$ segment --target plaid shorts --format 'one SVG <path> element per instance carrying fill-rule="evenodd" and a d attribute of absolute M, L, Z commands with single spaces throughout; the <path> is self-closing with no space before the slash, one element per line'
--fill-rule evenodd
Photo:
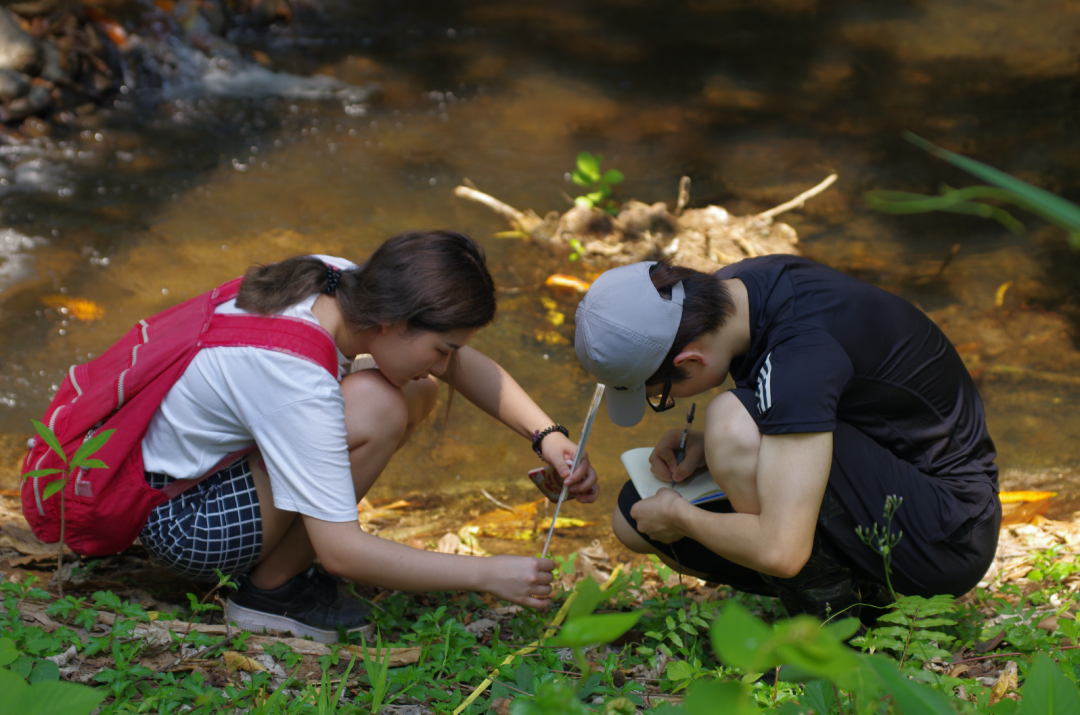
<path fill-rule="evenodd" d="M 156 559 L 181 576 L 198 581 L 217 581 L 215 568 L 230 576 L 244 575 L 257 563 L 262 543 L 261 515 L 255 484 L 245 456 L 154 509 L 140 535 L 140 540 Z M 174 479 L 165 474 L 146 472 L 146 478 L 150 486 L 159 489 Z"/>

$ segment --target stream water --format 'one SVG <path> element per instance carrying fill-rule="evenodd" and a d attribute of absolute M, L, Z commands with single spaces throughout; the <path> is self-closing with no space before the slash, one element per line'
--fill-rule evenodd
<path fill-rule="evenodd" d="M 379 85 L 372 100 L 269 83 L 257 96 L 229 97 L 228 83 L 213 96 L 187 91 L 153 98 L 134 94 L 82 120 L 81 133 L 0 149 L 0 418 L 0 486 L 14 487 L 31 417 L 39 417 L 70 364 L 98 354 L 137 320 L 240 274 L 247 265 L 305 252 L 331 253 L 360 260 L 383 239 L 409 227 L 451 227 L 481 239 L 502 292 L 499 319 L 473 343 L 503 364 L 554 418 L 578 430 L 594 388 L 568 345 L 540 342 L 537 333 L 572 337 L 572 325 L 551 326 L 543 297 L 571 319 L 576 299 L 539 286 L 551 272 L 585 274 L 582 268 L 520 241 L 493 238 L 508 226 L 495 216 L 450 194 L 463 179 L 521 209 L 563 210 L 575 154 L 590 150 L 627 175 L 616 197 L 674 203 L 680 176 L 692 177 L 692 205 L 718 204 L 739 215 L 779 205 L 836 170 L 840 182 L 801 210 L 780 217 L 797 228 L 804 254 L 899 293 L 925 309 L 950 335 L 979 381 L 1006 486 L 1058 488 L 1057 515 L 1080 508 L 1080 358 L 1075 337 L 1080 310 L 1080 255 L 1068 251 L 1062 233 L 1031 219 L 1024 237 L 977 218 L 938 214 L 914 217 L 877 214 L 864 207 L 861 192 L 879 187 L 935 193 L 937 186 L 976 183 L 901 140 L 905 128 L 1076 200 L 1080 197 L 1080 54 L 1080 6 L 1063 0 L 861 2 L 786 0 L 645 4 L 614 0 L 582 2 L 364 3 L 326 0 L 318 15 L 240 42 L 266 52 L 278 70 L 305 77 L 328 75 L 354 86 Z M 374 491 L 375 498 L 441 492 L 462 516 L 490 508 L 479 488 L 513 504 L 536 496 L 524 473 L 537 464 L 527 444 L 458 399 L 448 421 L 433 419 L 393 461 Z M 602 480 L 602 499 L 595 507 L 569 506 L 570 515 L 598 522 L 580 538 L 601 537 L 623 477 L 617 455 L 680 423 L 684 409 L 624 431 L 598 418 L 589 449 Z"/>

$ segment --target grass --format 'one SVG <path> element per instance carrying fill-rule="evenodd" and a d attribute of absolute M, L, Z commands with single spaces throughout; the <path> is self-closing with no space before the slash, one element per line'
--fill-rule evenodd
<path fill-rule="evenodd" d="M 150 623 L 185 617 L 181 611 L 155 614 L 106 590 L 57 598 L 32 578 L 0 583 L 4 612 L 0 617 L 0 664 L 27 684 L 84 680 L 100 697 L 99 712 L 211 713 L 216 712 L 305 713 L 379 712 L 389 704 L 418 706 L 421 712 L 452 713 L 490 676 L 491 684 L 465 712 L 545 713 L 550 712 L 695 712 L 694 702 L 731 696 L 733 711 L 795 713 L 816 703 L 816 713 L 860 711 L 856 695 L 821 684 L 825 681 L 767 683 L 735 665 L 737 654 L 719 661 L 708 634 L 720 616 L 736 623 L 722 605 L 737 602 L 778 629 L 772 637 L 805 644 L 814 640 L 793 620 L 789 626 L 777 602 L 697 585 L 688 588 L 684 611 L 675 575 L 661 565 L 645 563 L 617 577 L 613 590 L 588 602 L 598 613 L 640 612 L 634 628 L 609 644 L 570 650 L 545 641 L 529 653 L 508 658 L 540 638 L 558 609 L 535 613 L 472 595 L 386 593 L 377 599 L 378 655 L 356 657 L 355 651 L 241 633 L 215 634 L 209 624 L 157 634 Z M 915 678 L 943 697 L 951 712 L 1005 712 L 1018 699 L 1017 686 L 1034 675 L 1046 679 L 1044 658 L 1052 659 L 1067 680 L 1075 682 L 1080 673 L 1075 597 L 1078 556 L 1051 549 L 1032 554 L 1030 580 L 1019 577 L 995 590 L 979 590 L 962 599 L 903 600 L 892 616 L 855 642 L 866 653 L 888 654 L 903 684 Z M 419 658 L 410 665 L 388 668 L 389 648 L 419 648 Z M 1009 660 L 1016 663 L 1019 678 L 994 689 Z M 701 693 L 714 685 L 724 687 L 707 697 Z M 891 707 L 903 713 L 899 694 Z M 250 662 L 237 667 L 237 654 Z"/>

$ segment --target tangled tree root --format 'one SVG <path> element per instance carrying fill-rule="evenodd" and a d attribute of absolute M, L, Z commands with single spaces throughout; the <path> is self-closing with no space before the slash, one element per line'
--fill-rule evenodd
<path fill-rule="evenodd" d="M 734 216 L 718 205 L 688 210 L 690 178 L 682 177 L 675 211 L 670 213 L 665 202 L 650 204 L 629 200 L 615 217 L 600 209 L 577 204 L 563 214 L 551 212 L 542 218 L 530 209 L 523 212 L 470 186 L 457 186 L 454 191 L 457 196 L 486 206 L 507 220 L 515 233 L 562 254 L 577 250 L 585 264 L 604 267 L 665 258 L 673 263 L 709 272 L 744 258 L 780 253 L 797 254 L 798 236 L 788 224 L 772 222 L 774 217 L 786 211 L 803 206 L 806 200 L 822 192 L 837 180 L 837 174 L 832 174 L 818 185 L 783 204 L 756 215 Z"/>

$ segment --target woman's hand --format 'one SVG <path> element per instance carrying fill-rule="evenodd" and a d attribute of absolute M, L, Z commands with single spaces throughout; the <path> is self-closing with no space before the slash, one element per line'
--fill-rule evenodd
<path fill-rule="evenodd" d="M 597 474 L 590 464 L 587 453 L 583 454 L 577 469 L 572 475 L 570 469 L 578 446 L 559 432 L 554 432 L 545 437 L 541 444 L 544 461 L 553 466 L 569 488 L 569 492 L 581 503 L 593 503 L 598 496 Z"/>
<path fill-rule="evenodd" d="M 664 434 L 655 447 L 649 458 L 652 473 L 660 480 L 668 483 L 673 477 L 677 483 L 686 479 L 699 469 L 706 466 L 704 446 L 704 433 L 700 431 L 689 431 L 685 447 L 685 456 L 681 464 L 677 464 L 676 455 L 682 435 L 682 430 L 672 429 Z"/>
<path fill-rule="evenodd" d="M 680 528 L 679 510 L 690 504 L 682 496 L 672 489 L 661 488 L 654 496 L 639 501 L 631 509 L 630 515 L 635 519 L 638 530 L 653 539 L 662 543 L 672 543 L 681 539 L 686 535 Z"/>
<path fill-rule="evenodd" d="M 532 608 L 543 608 L 548 605 L 554 578 L 552 573 L 556 563 L 550 559 L 501 555 L 482 559 L 484 564 L 488 569 L 480 589 L 501 599 Z"/>

